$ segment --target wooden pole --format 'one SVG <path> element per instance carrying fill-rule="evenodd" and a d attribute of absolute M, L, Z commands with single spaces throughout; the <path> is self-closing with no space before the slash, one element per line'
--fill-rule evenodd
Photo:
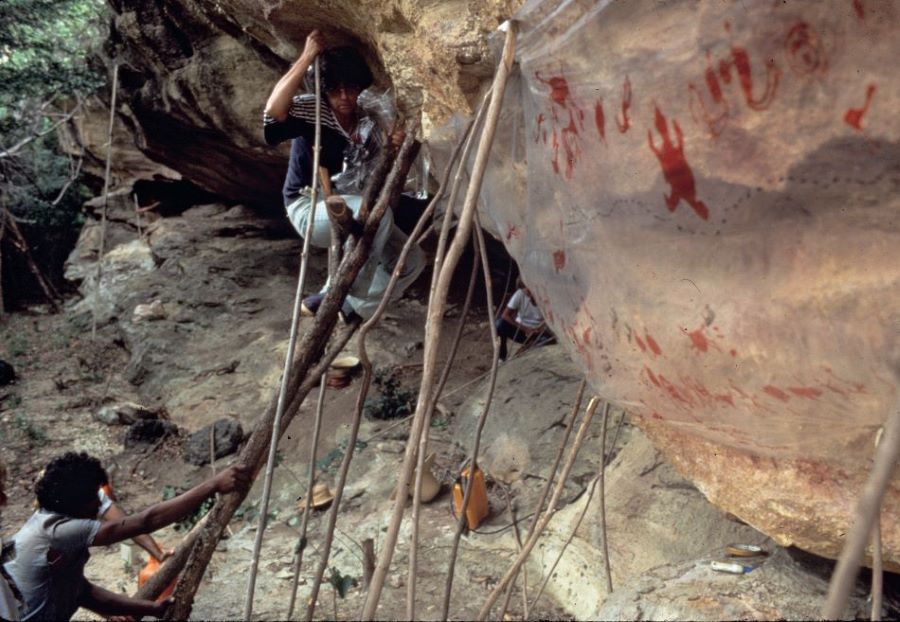
<path fill-rule="evenodd" d="M 409 253 L 416 239 L 416 235 L 410 235 L 403 247 L 381 300 L 373 315 L 362 326 L 358 340 L 358 356 L 364 371 L 357 398 L 347 446 L 339 470 L 335 493 L 329 512 L 327 529 L 320 553 L 320 560 L 310 592 L 305 619 L 310 621 L 314 614 L 320 589 L 329 560 L 337 520 L 350 466 L 354 453 L 366 397 L 372 380 L 373 372 L 366 345 L 368 334 L 380 319 L 389 304 L 395 287 L 403 270 Z M 380 200 L 389 202 L 393 192 L 388 189 L 396 186 L 406 175 L 414 160 L 413 137 L 417 129 L 412 121 L 407 128 L 407 135 L 396 160 L 401 164 L 390 175 L 396 175 L 396 185 L 391 177 Z M 440 190 L 417 222 L 414 233 L 421 229 L 440 195 Z"/>
<path fill-rule="evenodd" d="M 108 134 L 103 193 L 103 206 L 101 212 L 100 237 L 97 264 L 95 291 L 92 320 L 91 337 L 93 342 L 96 337 L 97 319 L 101 290 L 103 259 L 105 252 L 105 240 L 108 205 L 109 183 L 111 163 L 113 130 L 114 126 L 117 94 L 119 65 L 115 62 L 113 70 L 113 79 L 108 130 Z"/>
<path fill-rule="evenodd" d="M 570 534 L 562 547 L 550 569 L 544 577 L 536 595 L 531 603 L 532 610 L 542 595 L 549 580 L 553 575 L 566 550 L 576 535 L 589 509 L 598 483 L 600 484 L 601 524 L 604 547 L 604 566 L 606 570 L 608 594 L 612 592 L 611 578 L 607 542 L 607 531 L 605 517 L 605 487 L 604 479 L 607 462 L 606 444 L 607 424 L 609 412 L 609 402 L 604 405 L 603 419 L 601 429 L 601 463 L 597 474 L 591 484 L 585 504 Z"/>
<path fill-rule="evenodd" d="M 493 303 L 492 282 L 484 238 L 476 212 L 474 216 L 475 224 L 474 233 L 482 267 L 485 286 L 488 319 L 491 337 L 492 355 L 490 378 L 484 407 L 477 423 L 469 459 L 471 477 L 463 479 L 464 492 L 451 550 L 443 598 L 441 619 L 447 621 L 458 552 L 461 536 L 467 525 L 467 510 L 473 488 L 472 484 L 477 466 L 482 433 L 491 406 L 496 383 L 499 359 L 499 344 L 493 319 Z"/>
<path fill-rule="evenodd" d="M 423 374 L 414 418 L 397 484 L 395 504 L 382 550 L 366 599 L 362 614 L 364 620 L 373 620 L 393 555 L 406 502 L 407 489 L 413 467 L 418 440 L 421 436 L 426 410 L 430 404 L 440 335 L 443 311 L 453 272 L 471 233 L 475 207 L 498 121 L 502 99 L 507 79 L 512 68 L 517 28 L 515 22 L 509 22 L 501 63 L 496 75 L 486 121 L 473 169 L 473 176 L 467 192 L 457 232 L 447 254 L 446 265 L 442 268 L 435 292 L 430 301 L 426 322 L 425 351 L 423 357 Z"/>
<path fill-rule="evenodd" d="M 465 145 L 454 178 L 449 198 L 443 215 L 433 270 L 429 301 L 435 290 L 441 271 L 450 229 L 450 223 L 460 184 L 472 146 L 475 131 L 480 125 L 486 112 L 488 99 L 486 94 L 481 103 L 475 118 L 470 124 L 467 133 L 463 136 Z M 425 421 L 422 427 L 426 431 L 425 448 L 420 447 L 417 454 L 417 483 L 420 479 L 427 448 L 427 436 L 434 409 L 446 383 L 456 354 L 473 292 L 478 262 L 473 260 L 472 271 L 463 310 L 451 350 L 431 400 L 426 410 Z M 417 563 L 420 499 L 414 492 L 412 521 L 409 554 L 407 585 L 407 607 L 406 614 L 408 619 L 415 619 L 415 597 L 417 582 Z M 415 484 L 416 488 L 420 489 L 421 484 Z M 450 166 L 445 173 L 449 176 Z"/>
<path fill-rule="evenodd" d="M 286 619 L 291 621 L 295 605 L 300 572 L 302 565 L 303 556 L 307 543 L 308 522 L 312 511 L 312 493 L 315 482 L 315 466 L 320 435 L 326 385 L 327 373 L 322 375 L 320 382 L 319 391 L 314 421 L 312 440 L 310 446 L 310 451 L 305 502 L 303 511 L 293 567 L 293 572 L 289 604 Z"/>
<path fill-rule="evenodd" d="M 584 392 L 587 385 L 587 381 L 585 377 L 580 384 L 572 410 L 566 425 L 565 431 L 557 451 L 553 464 L 548 472 L 548 476 L 540 497 L 535 507 L 533 514 L 533 518 L 528 530 L 526 538 L 530 538 L 534 532 L 541 517 L 547 497 L 552 489 L 553 485 L 559 465 L 565 452 L 566 447 L 582 404 Z M 535 599 L 531 606 L 532 610 L 538 599 Z M 517 575 L 513 577 L 512 582 L 517 579 Z"/>
<path fill-rule="evenodd" d="M 359 271 L 369 256 L 375 234 L 387 208 L 387 199 L 402 180 L 397 170 L 399 159 L 358 239 L 348 241 L 348 248 L 334 281 L 325 296 L 309 330 L 304 334 L 299 344 L 289 379 L 287 405 L 275 441 L 282 434 L 295 415 L 307 393 L 318 384 L 321 375 L 358 326 L 351 324 L 338 333 L 331 347 L 323 357 L 322 352 L 337 323 L 340 307 Z M 210 522 L 189 560 L 176 590 L 175 604 L 167 614 L 167 619 L 185 619 L 189 617 L 196 591 L 222 532 L 246 495 L 245 491 L 228 494 L 212 509 Z M 266 451 L 275 431 L 273 424 L 278 402 L 273 400 L 264 415 L 258 422 L 250 439 L 241 454 L 241 461 L 253 469 L 254 477 L 262 468 Z"/>
<path fill-rule="evenodd" d="M 310 193 L 310 207 L 303 244 L 300 269 L 293 308 L 291 328 L 276 411 L 273 421 L 273 437 L 278 437 L 275 433 L 279 428 L 284 411 L 291 363 L 293 359 L 299 324 L 300 312 L 308 265 L 310 243 L 317 205 L 317 186 L 321 141 L 321 101 L 319 67 L 319 58 L 314 61 L 315 88 L 315 128 L 312 177 Z M 259 511 L 259 525 L 256 534 L 244 605 L 244 620 L 251 620 L 256 577 L 266 523 L 277 449 L 277 441 L 270 444 Z"/>
<path fill-rule="evenodd" d="M 883 596 L 883 555 L 880 522 L 880 516 L 875 521 L 873 528 L 872 539 L 873 550 L 872 579 L 871 598 L 872 596 L 871 614 L 870 619 L 874 622 L 882 620 Z"/>

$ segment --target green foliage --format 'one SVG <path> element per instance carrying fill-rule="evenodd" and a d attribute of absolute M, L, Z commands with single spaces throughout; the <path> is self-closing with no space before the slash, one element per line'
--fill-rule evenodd
<path fill-rule="evenodd" d="M 101 0 L 3 0 L 0 4 L 0 95 L 0 116 L 9 111 L 3 108 L 15 107 L 25 100 L 46 100 L 49 96 L 92 91 L 102 83 L 102 78 L 89 66 L 88 57 L 93 45 L 103 38 L 105 1 Z"/>
<path fill-rule="evenodd" d="M 16 427 L 25 435 L 29 442 L 30 447 L 46 445 L 49 439 L 45 431 L 34 424 L 23 414 L 16 414 L 15 421 Z"/>
<path fill-rule="evenodd" d="M 211 510 L 215 502 L 215 496 L 210 496 L 191 514 L 175 524 L 176 531 L 188 531 Z M 171 499 L 186 491 L 186 489 L 169 485 L 164 485 L 162 492 L 162 500 L 166 501 Z"/>
<path fill-rule="evenodd" d="M 16 333 L 12 335 L 8 335 L 8 340 L 7 342 L 9 355 L 14 359 L 18 359 L 27 354 L 30 346 L 25 335 L 21 333 Z"/>
<path fill-rule="evenodd" d="M 414 392 L 401 387 L 396 370 L 388 368 L 380 368 L 374 372 L 374 383 L 379 390 L 379 396 L 367 398 L 364 404 L 363 412 L 369 419 L 392 419 L 409 415 L 412 411 L 412 400 L 414 396 Z"/>
<path fill-rule="evenodd" d="M 66 253 L 65 246 L 75 241 L 70 233 L 81 226 L 80 206 L 91 195 L 81 183 L 79 165 L 62 153 L 56 130 L 81 100 L 107 81 L 99 63 L 90 61 L 95 50 L 105 40 L 107 11 L 105 0 L 0 0 L 0 210 L 8 210 L 17 218 L 39 266 L 47 273 L 59 271 Z M 21 266 L 8 265 L 4 271 L 20 270 Z M 28 282 L 12 278 L 21 287 L 28 287 Z"/>
<path fill-rule="evenodd" d="M 339 444 L 316 462 L 316 469 L 323 472 L 335 467 L 342 461 L 348 445 L 348 439 L 342 439 Z M 358 439 L 355 444 L 355 451 L 361 451 L 367 447 L 367 442 Z"/>
<path fill-rule="evenodd" d="M 330 573 L 329 582 L 332 587 L 343 600 L 349 590 L 349 589 L 358 585 L 357 581 L 354 577 L 347 575 L 342 575 L 340 571 L 336 567 L 332 567 Z"/>

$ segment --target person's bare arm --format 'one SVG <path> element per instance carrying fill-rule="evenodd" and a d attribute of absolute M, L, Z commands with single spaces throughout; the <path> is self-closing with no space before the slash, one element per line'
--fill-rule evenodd
<path fill-rule="evenodd" d="M 133 616 L 139 618 L 145 616 L 162 617 L 171 603 L 171 599 L 158 603 L 153 601 L 133 598 L 107 590 L 85 580 L 86 585 L 78 604 L 96 613 L 106 616 Z"/>
<path fill-rule="evenodd" d="M 146 534 L 141 534 L 132 539 L 137 544 L 158 561 L 162 562 L 167 557 L 167 553 L 160 548 L 153 538 Z M 127 516 L 114 501 L 107 511 L 103 514 L 102 519 L 105 522 L 114 522 L 122 520 Z"/>
<path fill-rule="evenodd" d="M 331 196 L 333 192 L 331 181 L 328 169 L 324 167 L 319 167 L 319 175 L 320 183 L 322 190 L 324 199 Z"/>
<path fill-rule="evenodd" d="M 506 305 L 503 309 L 501 316 L 503 320 L 514 326 L 518 326 L 515 320 L 515 316 L 514 311 L 507 306 Z"/>
<path fill-rule="evenodd" d="M 298 59 L 281 79 L 275 85 L 266 103 L 266 113 L 278 121 L 284 121 L 288 116 L 293 97 L 299 88 L 308 69 L 318 55 L 324 48 L 324 38 L 318 30 L 313 30 L 307 38 L 303 51 Z"/>
<path fill-rule="evenodd" d="M 232 466 L 181 495 L 167 501 L 156 504 L 136 514 L 122 518 L 114 522 L 103 522 L 92 543 L 92 546 L 103 546 L 123 541 L 139 535 L 149 533 L 173 523 L 185 517 L 198 507 L 210 496 L 215 493 L 227 494 L 247 484 L 250 478 L 250 468 L 243 466 Z"/>

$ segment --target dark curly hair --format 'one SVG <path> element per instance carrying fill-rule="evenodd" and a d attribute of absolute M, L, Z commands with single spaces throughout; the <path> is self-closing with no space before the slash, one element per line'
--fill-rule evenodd
<path fill-rule="evenodd" d="M 35 491 L 39 505 L 43 509 L 71 516 L 76 515 L 87 503 L 96 498 L 100 487 L 108 482 L 108 477 L 99 460 L 85 453 L 68 452 L 55 458 L 48 464 L 35 487 Z"/>
<path fill-rule="evenodd" d="M 323 89 L 327 92 L 343 86 L 350 87 L 356 87 L 361 91 L 372 85 L 374 79 L 371 70 L 362 55 L 353 47 L 346 46 L 325 50 L 320 56 L 320 75 Z"/>

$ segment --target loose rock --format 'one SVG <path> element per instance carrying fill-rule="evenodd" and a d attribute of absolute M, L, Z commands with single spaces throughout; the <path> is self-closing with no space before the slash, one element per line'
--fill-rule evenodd
<path fill-rule="evenodd" d="M 243 437 L 243 429 L 239 422 L 233 419 L 224 418 L 195 432 L 189 437 L 184 449 L 184 458 L 186 462 L 199 466 L 210 463 L 210 430 L 214 429 L 215 460 L 234 453 L 238 450 Z"/>
<path fill-rule="evenodd" d="M 140 448 L 152 445 L 166 435 L 177 435 L 178 429 L 176 425 L 170 422 L 157 419 L 149 419 L 135 422 L 130 427 L 126 433 L 124 441 L 124 445 L 126 449 L 131 449 Z"/>
<path fill-rule="evenodd" d="M 120 404 L 107 405 L 102 407 L 93 413 L 93 418 L 108 425 L 129 425 L 139 421 L 158 418 L 158 412 L 141 405 L 131 402 L 118 403 Z"/>
<path fill-rule="evenodd" d="M 135 323 L 143 321 L 152 321 L 166 319 L 167 315 L 166 310 L 161 301 L 156 300 L 148 304 L 139 304 L 135 306 L 133 313 L 133 320 Z"/>

